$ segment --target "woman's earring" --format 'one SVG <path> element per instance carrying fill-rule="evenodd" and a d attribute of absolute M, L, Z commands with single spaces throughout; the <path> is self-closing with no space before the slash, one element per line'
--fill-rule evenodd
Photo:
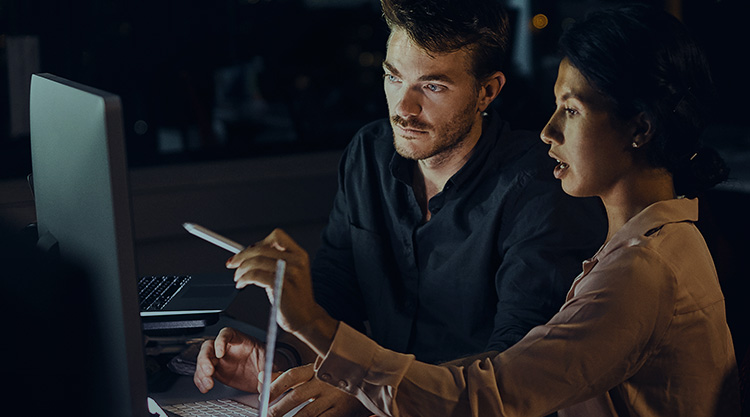
<path fill-rule="evenodd" d="M 639 146 L 637 142 L 632 142 L 632 147 L 634 148 L 638 148 Z"/>

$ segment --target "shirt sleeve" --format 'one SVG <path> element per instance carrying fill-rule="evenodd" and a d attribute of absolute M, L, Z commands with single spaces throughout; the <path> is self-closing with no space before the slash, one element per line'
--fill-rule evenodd
<path fill-rule="evenodd" d="M 499 248 L 502 261 L 495 275 L 495 286 L 498 298 L 493 330 L 485 351 L 503 351 L 518 341 L 533 327 L 547 322 L 561 307 L 572 282 L 580 271 L 582 261 L 591 257 L 604 241 L 606 230 L 606 219 L 603 207 L 598 199 L 588 198 L 575 198 L 565 195 L 558 183 L 529 176 L 518 181 L 513 201 L 509 202 L 503 216 Z"/>
<path fill-rule="evenodd" d="M 363 323 L 366 319 L 366 314 L 363 308 L 364 304 L 359 286 L 356 277 L 350 227 L 348 196 L 345 192 L 344 182 L 346 178 L 350 155 L 350 148 L 346 148 L 339 165 L 338 188 L 327 224 L 321 235 L 321 246 L 314 259 L 311 268 L 314 292 L 316 301 L 335 319 L 344 321 L 361 331 L 364 329 Z"/>
<path fill-rule="evenodd" d="M 624 381 L 639 370 L 659 343 L 668 326 L 674 305 L 675 283 L 671 270 L 653 254 L 639 250 L 632 250 L 611 263 L 593 270 L 577 288 L 577 293 L 549 323 L 535 328 L 517 344 L 492 359 L 478 360 L 465 367 L 430 365 L 415 361 L 413 357 L 386 350 L 344 324 L 340 325 L 329 352 L 316 362 L 316 374 L 319 379 L 357 396 L 372 412 L 382 416 L 401 416 L 424 415 L 427 409 L 431 415 L 472 416 L 504 416 L 544 415 L 603 393 Z"/>

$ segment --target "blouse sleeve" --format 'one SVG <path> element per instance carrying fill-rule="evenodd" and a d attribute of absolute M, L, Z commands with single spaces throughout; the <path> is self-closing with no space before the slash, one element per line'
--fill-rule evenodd
<path fill-rule="evenodd" d="M 316 374 L 319 379 L 358 397 L 368 409 L 380 416 L 400 416 L 423 415 L 427 409 L 431 415 L 452 416 L 505 416 L 544 415 L 603 393 L 630 377 L 642 366 L 653 349 L 658 349 L 662 335 L 666 332 L 674 305 L 675 287 L 671 269 L 654 254 L 634 247 L 597 265 L 576 287 L 576 293 L 547 324 L 534 328 L 516 345 L 491 359 L 478 360 L 466 367 L 430 365 L 415 361 L 413 356 L 397 353 L 383 348 L 345 324 L 340 324 L 329 352 L 316 363 Z"/>

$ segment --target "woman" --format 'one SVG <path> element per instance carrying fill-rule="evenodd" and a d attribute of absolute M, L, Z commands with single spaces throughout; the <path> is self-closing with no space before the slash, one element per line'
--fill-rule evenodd
<path fill-rule="evenodd" d="M 275 231 L 265 241 L 230 260 L 240 287 L 254 283 L 270 288 L 275 258 L 288 260 L 280 324 L 314 349 L 320 357 L 314 367 L 292 369 L 273 382 L 273 395 L 314 376 L 356 396 L 377 415 L 473 415 L 541 416 L 560 409 L 560 416 L 670 415 L 726 416 L 739 415 L 735 359 L 731 337 L 726 323 L 723 297 L 709 251 L 696 226 L 698 204 L 695 195 L 726 177 L 726 168 L 715 153 L 699 146 L 698 141 L 711 84 L 705 59 L 678 21 L 664 12 L 638 7 L 599 12 L 565 32 L 560 42 L 563 57 L 555 86 L 556 110 L 540 136 L 550 147 L 550 156 L 559 162 L 553 173 L 568 194 L 601 197 L 610 220 L 607 241 L 593 258 L 586 260 L 561 309 L 546 325 L 535 328 L 515 346 L 491 359 L 479 360 L 465 367 L 428 365 L 414 361 L 414 357 L 385 350 L 344 324 L 336 322 L 314 303 L 310 286 L 307 254 L 281 231 Z"/>

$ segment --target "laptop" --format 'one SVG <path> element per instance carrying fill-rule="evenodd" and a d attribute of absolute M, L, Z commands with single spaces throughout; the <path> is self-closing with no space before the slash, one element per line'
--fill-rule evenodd
<path fill-rule="evenodd" d="M 36 74 L 32 76 L 30 106 L 33 189 L 37 213 L 38 248 L 47 255 L 80 266 L 91 297 L 64 301 L 68 303 L 85 303 L 96 322 L 93 329 L 97 339 L 96 362 L 99 367 L 93 401 L 99 409 L 92 414 L 117 417 L 166 416 L 189 417 L 189 413 L 176 410 L 166 411 L 148 395 L 143 331 L 149 323 L 167 323 L 166 316 L 206 322 L 205 316 L 219 313 L 230 303 L 236 293 L 230 271 L 224 276 L 195 275 L 165 306 L 166 310 L 149 313 L 140 310 L 133 242 L 121 104 L 118 96 L 49 74 Z M 217 391 L 222 402 L 245 406 L 247 416 L 259 415 L 258 409 L 267 409 L 257 395 L 232 391 L 228 393 Z M 267 335 L 267 342 L 272 353 L 276 327 L 272 308 Z M 181 403 L 194 402 L 206 407 L 214 405 L 200 394 L 192 398 L 181 398 Z M 277 289 L 283 273 L 283 267 L 277 274 Z M 173 406 L 172 400 L 165 400 L 162 405 Z M 288 415 L 293 415 L 303 404 Z"/>
<path fill-rule="evenodd" d="M 36 207 L 39 245 L 43 250 L 57 252 L 74 261 L 81 259 L 99 259 L 101 269 L 120 263 L 124 276 L 131 276 L 134 286 L 137 279 L 136 275 L 126 152 L 121 101 L 117 95 L 96 89 L 50 74 L 33 74 L 31 82 L 30 108 L 32 172 L 30 179 Z M 195 275 L 182 277 L 184 286 L 161 301 L 142 308 L 143 326 L 147 330 L 201 327 L 216 321 L 237 295 L 230 270 L 224 273 Z M 117 260 L 110 257 L 114 250 L 118 254 Z M 178 278 L 167 274 L 168 279 Z"/>

